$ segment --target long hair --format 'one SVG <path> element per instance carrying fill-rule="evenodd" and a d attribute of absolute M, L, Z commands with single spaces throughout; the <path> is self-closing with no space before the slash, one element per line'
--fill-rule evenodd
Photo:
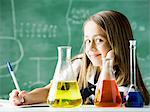
<path fill-rule="evenodd" d="M 130 60 L 129 47 L 129 40 L 134 40 L 132 30 L 130 24 L 128 20 L 124 15 L 119 12 L 110 10 L 111 11 L 103 11 L 96 14 L 88 18 L 85 22 L 83 26 L 89 21 L 93 21 L 101 28 L 106 32 L 107 37 L 106 37 L 109 44 L 110 44 L 111 48 L 114 52 L 115 56 L 115 61 L 113 67 L 116 72 L 115 75 L 117 83 L 120 86 L 126 86 L 130 85 L 130 69 L 129 65 Z M 89 72 L 93 67 L 92 63 L 91 62 L 88 58 L 84 51 L 83 54 L 81 69 L 79 75 L 78 81 L 79 85 L 80 88 L 84 88 L 87 87 L 87 78 L 90 73 Z M 149 100 L 150 100 L 149 94 L 143 82 L 140 70 L 139 69 L 138 64 L 136 65 L 137 69 L 137 75 L 136 73 L 137 79 L 137 86 L 139 90 L 140 90 L 144 97 L 144 100 L 146 105 L 149 104 Z M 96 74 L 100 74 L 100 70 L 98 68 Z"/>

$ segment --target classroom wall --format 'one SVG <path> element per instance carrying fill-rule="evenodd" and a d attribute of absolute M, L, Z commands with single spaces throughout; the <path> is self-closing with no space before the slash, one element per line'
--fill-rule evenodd
<path fill-rule="evenodd" d="M 88 16 L 93 14 L 99 11 L 106 10 L 110 9 L 119 11 L 126 15 L 131 23 L 134 34 L 134 36 L 137 41 L 137 50 L 138 62 L 143 75 L 142 76 L 145 83 L 150 93 L 150 0 L 0 0 L 0 98 L 7 98 L 10 91 L 15 88 L 11 77 L 8 71 L 6 64 L 9 60 L 12 64 L 19 84 L 22 89 L 29 91 L 37 87 L 41 87 L 49 83 L 53 76 L 54 71 L 57 60 L 57 46 L 62 45 L 72 45 L 72 56 L 74 56 L 82 51 L 82 25 L 84 21 Z"/>

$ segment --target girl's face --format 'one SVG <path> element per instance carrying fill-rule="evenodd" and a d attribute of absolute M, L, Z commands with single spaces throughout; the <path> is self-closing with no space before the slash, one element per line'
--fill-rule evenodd
<path fill-rule="evenodd" d="M 90 60 L 94 66 L 100 66 L 101 68 L 102 64 L 102 58 L 105 57 L 106 57 L 106 56 L 109 50 L 110 52 L 111 48 L 106 38 L 106 34 L 96 23 L 92 21 L 89 21 L 85 24 L 84 29 L 84 38 L 85 48 L 85 52 L 87 56 Z"/>

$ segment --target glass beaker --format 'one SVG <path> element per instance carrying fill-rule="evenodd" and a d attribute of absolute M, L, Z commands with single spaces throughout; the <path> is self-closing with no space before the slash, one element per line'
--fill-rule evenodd
<path fill-rule="evenodd" d="M 55 107 L 67 108 L 72 107 L 76 107 L 80 106 L 82 102 L 82 98 L 80 92 L 76 78 L 73 72 L 73 71 L 70 58 L 71 58 L 71 47 L 69 46 L 61 46 L 59 47 L 58 48 L 58 60 L 57 64 L 53 78 L 52 83 L 52 85 L 50 89 L 47 101 L 50 106 Z"/>
<path fill-rule="evenodd" d="M 136 40 L 132 40 L 128 41 L 130 42 L 130 86 L 126 97 L 126 101 L 125 106 L 128 107 L 143 107 L 144 105 L 144 101 L 143 97 L 141 93 L 138 89 L 136 85 L 136 51 L 135 53 L 136 47 Z"/>
<path fill-rule="evenodd" d="M 98 81 L 96 89 L 95 96 L 94 105 L 98 107 L 120 107 L 122 103 L 122 101 L 119 90 L 118 89 L 118 88 L 115 78 L 113 69 L 112 64 L 112 59 L 106 59 L 103 65 L 103 69 L 102 70 L 99 78 Z"/>

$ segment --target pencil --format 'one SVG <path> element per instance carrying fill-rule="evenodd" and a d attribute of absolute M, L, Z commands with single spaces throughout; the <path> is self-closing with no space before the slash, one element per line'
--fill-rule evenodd
<path fill-rule="evenodd" d="M 10 63 L 11 62 L 7 62 L 7 66 L 10 73 L 12 77 L 14 83 L 17 90 L 20 91 L 20 87 L 19 86 L 16 78 L 12 67 Z"/>

